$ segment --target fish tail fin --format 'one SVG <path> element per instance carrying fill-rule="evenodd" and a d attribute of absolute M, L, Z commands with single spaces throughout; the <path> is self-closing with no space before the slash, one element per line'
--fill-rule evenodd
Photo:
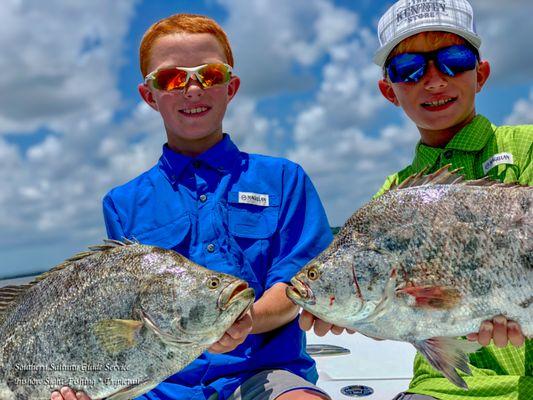
<path fill-rule="evenodd" d="M 439 371 L 448 379 L 457 386 L 465 389 L 469 389 L 466 383 L 457 372 L 456 368 L 466 374 L 470 375 L 471 371 L 468 365 L 468 358 L 467 353 L 476 352 L 481 346 L 475 342 L 470 342 L 454 338 L 444 337 L 438 337 L 414 342 L 413 344 L 418 351 L 424 356 L 433 367 Z"/>

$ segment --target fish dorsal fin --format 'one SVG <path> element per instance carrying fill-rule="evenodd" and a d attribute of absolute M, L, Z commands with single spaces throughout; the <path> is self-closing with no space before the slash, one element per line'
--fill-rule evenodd
<path fill-rule="evenodd" d="M 102 245 L 89 246 L 89 251 L 81 252 L 69 258 L 60 264 L 41 274 L 35 277 L 32 281 L 27 284 L 21 285 L 11 285 L 0 288 L 0 321 L 2 321 L 2 314 L 6 311 L 8 307 L 16 303 L 20 296 L 33 286 L 70 265 L 74 262 L 85 258 L 96 253 L 118 247 L 138 244 L 139 243 L 128 239 L 121 241 L 117 240 L 105 239 Z"/>
<path fill-rule="evenodd" d="M 458 168 L 450 170 L 451 164 L 447 164 L 431 174 L 425 174 L 428 169 L 428 166 L 421 171 L 410 176 L 399 184 L 392 184 L 389 191 L 423 186 L 428 185 L 452 185 L 479 186 L 488 187 L 486 186 L 509 187 L 519 187 L 523 185 L 515 183 L 503 183 L 487 176 L 480 179 L 472 180 L 467 180 L 460 172 L 463 168 Z"/>
<path fill-rule="evenodd" d="M 132 241 L 128 239 L 125 239 L 122 241 L 110 239 L 104 239 L 104 244 L 88 246 L 88 251 L 81 252 L 67 259 L 62 263 L 39 275 L 29 284 L 32 285 L 41 281 L 45 279 L 51 275 L 67 267 L 73 262 L 78 261 L 85 258 L 95 254 L 101 252 L 112 249 L 118 247 L 138 244 L 138 242 Z"/>
<path fill-rule="evenodd" d="M 0 288 L 0 323 L 4 320 L 3 315 L 8 308 L 17 301 L 20 295 L 26 292 L 32 285 L 28 284 L 22 285 L 10 285 Z"/>

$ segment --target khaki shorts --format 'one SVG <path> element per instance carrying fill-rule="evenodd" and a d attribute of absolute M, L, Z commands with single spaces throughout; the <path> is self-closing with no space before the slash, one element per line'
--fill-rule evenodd
<path fill-rule="evenodd" d="M 283 370 L 265 370 L 253 376 L 244 382 L 227 400 L 273 400 L 284 393 L 298 389 L 305 389 L 318 392 L 328 398 L 331 399 L 323 390 L 313 384 L 290 372 Z M 215 400 L 219 397 L 217 395 L 209 397 L 209 400 Z"/>

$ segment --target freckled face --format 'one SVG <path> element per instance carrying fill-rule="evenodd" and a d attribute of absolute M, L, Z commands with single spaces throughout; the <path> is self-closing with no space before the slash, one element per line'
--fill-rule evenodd
<path fill-rule="evenodd" d="M 203 89 L 193 76 L 185 89 L 167 92 L 153 88 L 151 84 L 139 86 L 139 90 L 147 103 L 161 113 L 167 133 L 169 146 L 180 150 L 186 149 L 193 145 L 197 153 L 206 150 L 222 138 L 222 121 L 228 104 L 238 90 L 239 84 L 239 78 L 233 75 L 229 83 Z M 193 67 L 208 63 L 223 63 L 227 62 L 222 48 L 214 36 L 209 34 L 194 34 L 181 33 L 167 35 L 157 39 L 153 44 L 148 71 L 178 66 L 185 67 Z"/>

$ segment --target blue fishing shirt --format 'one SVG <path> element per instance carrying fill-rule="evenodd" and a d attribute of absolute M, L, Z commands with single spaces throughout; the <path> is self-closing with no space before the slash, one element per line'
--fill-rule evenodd
<path fill-rule="evenodd" d="M 257 301 L 268 288 L 279 282 L 287 282 L 309 261 L 325 249 L 332 239 L 327 217 L 311 181 L 300 166 L 285 159 L 241 152 L 226 133 L 222 140 L 201 155 L 192 158 L 174 152 L 165 145 L 158 164 L 131 181 L 110 191 L 103 200 L 104 217 L 108 236 L 114 239 L 128 238 L 142 243 L 175 250 L 195 262 L 210 269 L 233 275 L 246 280 L 255 291 Z M 282 369 L 290 371 L 314 383 L 318 377 L 314 362 L 305 351 L 305 334 L 299 329 L 297 318 L 286 325 L 267 333 L 249 335 L 245 342 L 229 353 L 217 354 L 205 352 L 191 364 L 137 399 L 206 399 L 217 392 L 221 400 L 230 396 L 243 381 L 264 369 Z"/>

